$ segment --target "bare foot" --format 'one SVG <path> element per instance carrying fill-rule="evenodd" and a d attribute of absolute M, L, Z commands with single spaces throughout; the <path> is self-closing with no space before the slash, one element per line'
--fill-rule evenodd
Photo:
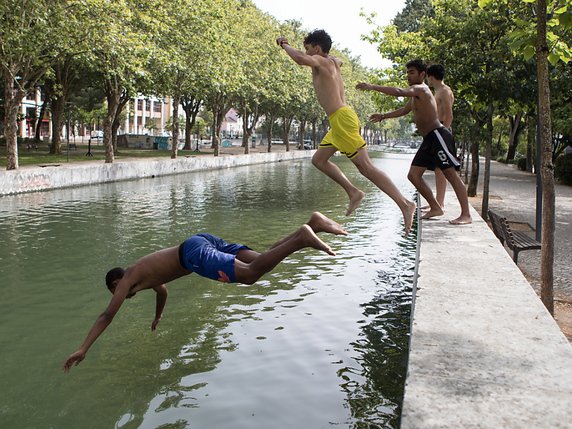
<path fill-rule="evenodd" d="M 355 194 L 350 197 L 350 201 L 346 212 L 346 216 L 348 216 L 352 214 L 355 209 L 357 209 L 365 195 L 364 191 L 358 190 Z"/>
<path fill-rule="evenodd" d="M 426 205 L 421 207 L 420 208 L 421 211 L 426 211 L 430 210 L 430 206 L 429 205 Z"/>
<path fill-rule="evenodd" d="M 422 219 L 429 219 L 433 217 L 441 216 L 445 213 L 444 212 L 441 208 L 436 208 L 438 209 L 431 209 L 425 213 L 422 217 Z"/>
<path fill-rule="evenodd" d="M 405 235 L 408 235 L 411 230 L 415 214 L 416 208 L 416 203 L 412 201 L 408 201 L 406 209 L 402 211 L 404 218 Z"/>
<path fill-rule="evenodd" d="M 303 225 L 299 230 L 300 235 L 305 247 L 311 247 L 325 252 L 333 256 L 336 255 L 334 251 L 316 235 L 312 229 L 309 225 Z"/>
<path fill-rule="evenodd" d="M 464 216 L 462 215 L 458 217 L 458 218 L 450 220 L 449 223 L 455 225 L 463 225 L 470 224 L 472 223 L 472 219 L 469 214 L 469 216 Z"/>
<path fill-rule="evenodd" d="M 336 222 L 319 212 L 313 212 L 311 217 L 307 224 L 310 226 L 315 233 L 324 232 L 340 235 L 347 235 L 348 233 Z"/>

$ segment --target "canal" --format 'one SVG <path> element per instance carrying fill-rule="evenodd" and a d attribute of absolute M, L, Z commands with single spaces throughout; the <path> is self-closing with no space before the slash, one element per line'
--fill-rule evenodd
<path fill-rule="evenodd" d="M 401 215 L 396 205 L 360 175 L 347 159 L 338 158 L 335 162 L 368 194 L 354 216 L 344 217 L 347 201 L 344 191 L 313 167 L 309 159 L 85 187 L 0 197 L 0 374 L 0 428 L 309 428 L 331 427 L 350 428 L 397 427 L 405 377 L 417 231 L 404 238 Z M 350 233 L 346 236 L 319 235 L 337 252 L 336 258 L 309 248 L 294 254 L 253 286 L 223 284 L 192 275 L 168 284 L 169 295 L 163 319 L 154 333 L 149 329 L 154 317 L 154 293 L 142 293 L 125 303 L 110 327 L 93 346 L 84 361 L 65 375 L 61 370 L 64 360 L 81 344 L 89 328 L 111 299 L 103 280 L 108 268 L 125 266 L 147 253 L 177 244 L 193 233 L 209 232 L 261 251 L 299 226 L 316 209 L 337 221 Z M 407 155 L 372 155 L 375 164 L 386 171 L 407 196 L 412 197 L 413 189 L 405 177 L 411 158 Z"/>

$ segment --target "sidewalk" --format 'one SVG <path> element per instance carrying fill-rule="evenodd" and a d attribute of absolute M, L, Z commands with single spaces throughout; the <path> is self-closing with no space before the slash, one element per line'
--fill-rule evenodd
<path fill-rule="evenodd" d="M 447 192 L 445 216 L 420 222 L 420 251 L 408 366 L 401 424 L 401 429 L 443 429 L 476 428 L 486 429 L 570 428 L 572 416 L 572 347 L 521 271 L 514 263 L 512 258 L 474 208 L 470 206 L 473 224 L 460 226 L 449 225 L 448 220 L 458 216 L 459 207 L 453 192 Z M 499 195 L 494 208 L 511 218 L 520 214 L 525 222 L 529 202 L 524 194 L 519 206 L 512 206 L 510 199 L 501 199 L 505 192 L 516 199 L 520 193 L 526 194 L 527 182 L 526 173 L 521 174 L 504 165 L 495 165 L 491 193 Z"/>
<path fill-rule="evenodd" d="M 492 161 L 490 185 L 489 208 L 507 218 L 512 223 L 522 223 L 521 227 L 533 237 L 535 236 L 536 214 L 536 176 L 530 173 L 521 171 L 515 166 Z M 556 221 L 554 267 L 554 279 L 555 317 L 561 328 L 568 338 L 572 341 L 572 187 L 556 184 Z M 518 266 L 534 289 L 539 294 L 541 281 L 540 258 L 541 250 L 531 250 L 519 254 Z M 470 198 L 470 202 L 480 215 L 482 204 L 482 194 L 484 170 L 484 164 L 482 161 L 477 197 Z M 448 191 L 453 195 L 453 191 L 449 187 Z"/>

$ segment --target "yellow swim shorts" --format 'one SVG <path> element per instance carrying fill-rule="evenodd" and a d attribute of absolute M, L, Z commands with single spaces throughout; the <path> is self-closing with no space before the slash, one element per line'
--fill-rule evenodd
<path fill-rule="evenodd" d="M 359 132 L 360 126 L 359 120 L 355 112 L 349 106 L 344 106 L 333 113 L 329 118 L 331 128 L 320 143 L 319 148 L 325 148 L 334 147 L 351 160 L 358 154 L 359 149 L 366 147 L 366 144 Z"/>

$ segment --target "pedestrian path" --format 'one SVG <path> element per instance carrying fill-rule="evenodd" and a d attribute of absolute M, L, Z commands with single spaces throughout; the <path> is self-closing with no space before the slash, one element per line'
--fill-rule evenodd
<path fill-rule="evenodd" d="M 412 327 L 410 352 L 401 425 L 401 429 L 516 428 L 569 428 L 572 420 L 572 347 L 512 259 L 477 212 L 472 207 L 473 225 L 453 226 L 447 222 L 458 215 L 459 207 L 452 191 L 447 193 L 446 215 L 439 219 L 422 221 L 420 257 Z M 521 186 L 525 190 L 528 182 L 518 174 L 510 175 L 503 168 L 495 170 L 491 193 L 500 192 L 503 188 L 499 185 L 513 182 L 514 196 Z M 529 203 L 521 201 L 523 209 Z M 530 220 L 522 213 L 524 222 Z M 506 212 L 509 217 L 516 213 Z M 502 207 L 493 207 L 502 212 Z"/>

